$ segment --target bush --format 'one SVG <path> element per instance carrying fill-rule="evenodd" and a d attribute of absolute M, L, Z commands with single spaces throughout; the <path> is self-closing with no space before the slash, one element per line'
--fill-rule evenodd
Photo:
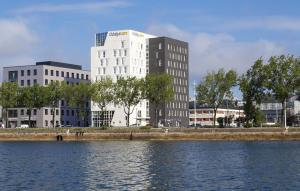
<path fill-rule="evenodd" d="M 143 126 L 138 129 L 142 130 L 150 130 L 152 127 L 149 125 L 145 125 L 147 126 Z"/>

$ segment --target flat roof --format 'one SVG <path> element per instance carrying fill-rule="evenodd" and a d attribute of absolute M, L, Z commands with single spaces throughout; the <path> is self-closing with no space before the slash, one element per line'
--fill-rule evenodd
<path fill-rule="evenodd" d="M 79 70 L 82 70 L 82 66 L 78 65 L 65 63 L 61 62 L 49 61 L 45 61 L 41 62 L 36 62 L 36 65 L 43 65 L 54 66 L 58 67 L 67 68 Z"/>

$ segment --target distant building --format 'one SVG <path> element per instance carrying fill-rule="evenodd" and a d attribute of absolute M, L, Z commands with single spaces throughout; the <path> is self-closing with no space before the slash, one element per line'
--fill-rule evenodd
<path fill-rule="evenodd" d="M 212 107 L 211 107 L 196 105 L 196 110 L 194 107 L 194 102 L 190 102 L 189 117 L 189 126 L 193 127 L 194 126 L 213 126 L 214 111 Z M 245 115 L 243 109 L 239 107 L 233 107 L 232 104 L 228 106 L 228 108 L 225 107 L 227 106 L 223 104 L 220 108 L 218 108 L 216 116 L 216 123 L 215 121 L 216 127 L 220 125 L 217 120 L 219 118 L 223 118 L 223 124 L 228 124 L 228 126 L 235 127 L 239 126 L 238 121 L 245 117 Z M 228 122 L 230 122 L 229 118 L 231 119 L 231 123 Z M 225 120 L 228 119 L 228 121 Z"/>
<path fill-rule="evenodd" d="M 279 123 L 281 122 L 282 110 L 282 103 L 281 103 L 273 97 L 271 96 L 268 96 L 264 97 L 260 105 L 259 106 L 260 109 L 263 113 L 265 115 L 266 123 L 273 124 Z M 295 118 L 293 121 L 299 124 L 300 120 L 300 101 L 298 101 L 297 96 L 293 96 L 288 99 L 286 104 L 287 106 L 287 117 L 289 117 L 294 116 Z"/>
<path fill-rule="evenodd" d="M 90 72 L 83 70 L 80 65 L 69 64 L 65 63 L 49 61 L 43 62 L 37 62 L 36 65 L 15 66 L 9 67 L 4 67 L 3 72 L 3 81 L 10 82 L 17 82 L 20 87 L 33 86 L 31 85 L 38 84 L 44 86 L 46 86 L 54 81 L 64 81 L 68 84 L 77 84 L 82 81 L 86 82 L 90 82 Z M 52 112 L 55 112 L 55 120 L 54 122 L 56 126 L 72 125 L 73 126 L 82 126 L 84 122 L 76 115 L 76 108 L 70 108 L 64 100 L 60 100 L 59 106 L 55 111 L 51 111 L 50 107 L 45 107 L 39 110 L 37 109 L 33 109 L 32 114 L 32 125 L 39 127 L 52 127 Z M 9 127 L 17 127 L 23 124 L 28 124 L 28 120 L 27 109 L 18 107 L 19 108 L 9 108 L 8 113 L 8 121 Z M 91 105 L 89 100 L 87 100 L 87 104 Z"/>

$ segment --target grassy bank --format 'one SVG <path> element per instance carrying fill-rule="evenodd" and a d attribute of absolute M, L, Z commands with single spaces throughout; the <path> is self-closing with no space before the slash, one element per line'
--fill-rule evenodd
<path fill-rule="evenodd" d="M 0 141 L 56 141 L 58 134 L 62 136 L 64 141 L 83 141 L 106 140 L 247 140 L 300 140 L 300 128 L 291 128 L 287 131 L 283 128 L 227 128 L 229 129 L 211 128 L 192 129 L 182 128 L 170 128 L 168 132 L 163 129 L 150 129 L 128 128 L 124 128 L 103 130 L 99 128 L 69 128 L 69 134 L 66 128 L 42 128 L 40 129 L 0 129 Z M 75 135 L 78 131 L 84 132 L 83 136 Z"/>

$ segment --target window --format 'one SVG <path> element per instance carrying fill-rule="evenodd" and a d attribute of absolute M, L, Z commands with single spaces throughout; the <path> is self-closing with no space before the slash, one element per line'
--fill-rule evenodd
<path fill-rule="evenodd" d="M 48 75 L 48 69 L 45 69 L 45 75 Z"/>
<path fill-rule="evenodd" d="M 161 58 L 158 62 L 158 64 L 161 68 L 162 64 Z"/>
<path fill-rule="evenodd" d="M 61 100 L 61 106 L 64 106 L 64 100 Z"/>
<path fill-rule="evenodd" d="M 38 70 L 34 69 L 34 75 L 37 75 L 37 71 Z"/>
<path fill-rule="evenodd" d="M 103 68 L 103 74 L 105 75 L 106 68 Z"/>
<path fill-rule="evenodd" d="M 162 48 L 162 43 L 159 43 L 158 49 L 161 50 Z"/>
<path fill-rule="evenodd" d="M 127 50 L 125 48 L 124 52 L 124 56 L 127 56 Z"/>
<path fill-rule="evenodd" d="M 21 80 L 21 86 L 24 86 L 24 80 Z"/>
<path fill-rule="evenodd" d="M 120 49 L 119 51 L 119 55 L 121 58 L 122 54 L 122 51 Z"/>
<path fill-rule="evenodd" d="M 34 79 L 33 82 L 33 84 L 37 84 L 37 79 Z"/>
<path fill-rule="evenodd" d="M 35 108 L 33 111 L 33 115 L 37 115 L 37 110 Z"/>
<path fill-rule="evenodd" d="M 24 70 L 21 70 L 21 76 L 24 76 Z"/>
<path fill-rule="evenodd" d="M 59 110 L 56 110 L 56 115 L 59 115 Z"/>
<path fill-rule="evenodd" d="M 45 109 L 45 115 L 48 115 L 48 109 Z"/>
<path fill-rule="evenodd" d="M 73 117 L 74 115 L 74 110 L 71 111 L 72 115 Z"/>
<path fill-rule="evenodd" d="M 125 66 L 124 68 L 124 72 L 126 75 L 127 71 L 127 66 Z"/>
<path fill-rule="evenodd" d="M 64 77 L 64 73 L 65 72 L 61 71 L 61 77 Z"/>
<path fill-rule="evenodd" d="M 58 78 L 59 74 L 59 71 L 56 71 L 56 75 Z"/>
<path fill-rule="evenodd" d="M 74 80 L 74 73 L 72 73 L 72 77 Z"/>
<path fill-rule="evenodd" d="M 87 74 L 86 76 L 86 80 L 89 80 L 89 76 Z"/>
<path fill-rule="evenodd" d="M 125 42 L 123 41 L 121 41 L 121 47 L 124 48 L 125 44 Z"/>
<path fill-rule="evenodd" d="M 156 58 L 158 58 L 158 52 L 156 52 Z"/>
<path fill-rule="evenodd" d="M 61 115 L 64 116 L 64 110 L 61 110 Z"/>
<path fill-rule="evenodd" d="M 81 74 L 81 79 L 84 79 L 84 74 Z"/>
<path fill-rule="evenodd" d="M 45 125 L 47 128 L 48 124 L 48 120 L 45 120 Z"/>
<path fill-rule="evenodd" d="M 67 78 L 69 78 L 69 72 L 67 72 Z"/>
<path fill-rule="evenodd" d="M 78 80 L 79 78 L 79 74 L 77 72 L 76 77 Z"/>
<path fill-rule="evenodd" d="M 120 59 L 116 58 L 116 65 L 119 65 L 119 60 Z"/>
<path fill-rule="evenodd" d="M 67 110 L 67 116 L 69 116 L 69 110 Z"/>
<path fill-rule="evenodd" d="M 27 86 L 30 86 L 30 80 L 27 80 Z"/>
<path fill-rule="evenodd" d="M 24 115 L 24 111 L 25 110 L 21 109 L 21 115 Z"/>
<path fill-rule="evenodd" d="M 54 71 L 52 69 L 50 72 L 51 77 L 52 76 L 54 75 Z"/>
<path fill-rule="evenodd" d="M 112 68 L 114 69 L 114 74 L 116 74 L 116 67 Z"/>
<path fill-rule="evenodd" d="M 27 70 L 27 75 L 30 76 L 31 72 L 30 70 Z"/>
<path fill-rule="evenodd" d="M 48 79 L 45 79 L 45 85 L 48 85 Z"/>
<path fill-rule="evenodd" d="M 107 52 L 103 51 L 103 58 L 105 58 L 106 53 Z"/>
<path fill-rule="evenodd" d="M 114 50 L 114 57 L 116 57 L 117 52 L 118 51 Z"/>

